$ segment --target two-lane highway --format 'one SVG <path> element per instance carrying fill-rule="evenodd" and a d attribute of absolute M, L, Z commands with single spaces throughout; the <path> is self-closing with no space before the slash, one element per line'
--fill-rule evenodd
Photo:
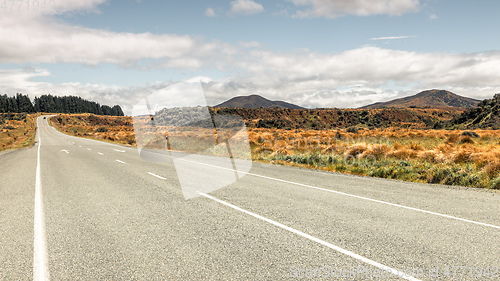
<path fill-rule="evenodd" d="M 38 137 L 40 141 L 35 147 L 1 155 L 0 207 L 2 212 L 0 235 L 0 280 L 31 279 L 45 270 L 52 280 L 274 280 L 309 277 L 328 279 L 384 280 L 388 278 L 381 270 L 412 274 L 403 278 L 413 280 L 477 280 L 498 279 L 500 262 L 500 194 L 490 192 L 358 177 L 254 163 L 250 172 L 238 181 L 220 190 L 185 201 L 173 162 L 148 162 L 139 157 L 137 149 L 65 135 L 49 126 L 46 119 L 38 118 Z M 40 188 L 44 219 L 40 225 L 35 207 L 36 173 L 38 164 L 40 169 Z M 46 265 L 35 257 L 45 251 Z M 38 240 L 35 233 L 42 233 Z"/>

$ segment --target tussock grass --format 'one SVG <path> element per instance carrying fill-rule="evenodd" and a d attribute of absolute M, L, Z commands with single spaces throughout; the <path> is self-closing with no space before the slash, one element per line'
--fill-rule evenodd
<path fill-rule="evenodd" d="M 36 119 L 40 114 L 22 114 L 24 113 L 17 114 L 9 113 L 7 114 L 0 114 L 0 151 L 11 149 L 16 149 L 25 148 L 33 146 L 35 142 L 36 130 Z"/>
<path fill-rule="evenodd" d="M 255 148 L 253 158 L 260 161 L 362 175 L 417 182 L 442 184 L 486 188 L 500 188 L 500 147 L 499 143 L 500 131 L 490 130 L 457 131 L 437 130 L 422 130 L 395 128 L 351 131 L 343 130 L 274 130 L 266 129 L 250 130 L 249 134 Z M 281 141 L 274 142 L 271 136 L 289 141 L 286 145 Z M 286 147 L 286 151 L 278 151 L 277 147 Z"/>
<path fill-rule="evenodd" d="M 136 146 L 135 137 L 132 124 L 132 120 L 130 117 L 100 116 L 89 114 L 59 114 L 49 119 L 50 123 L 59 130 L 68 134 L 78 136 L 119 143 L 132 146 Z"/>
<path fill-rule="evenodd" d="M 253 160 L 258 161 L 369 176 L 417 182 L 500 189 L 500 131 L 482 129 L 463 131 L 435 130 L 398 127 L 369 129 L 368 128 L 323 130 L 303 129 L 280 129 L 248 128 L 248 136 Z M 135 138 L 130 117 L 103 117 L 91 118 L 87 115 L 61 115 L 50 120 L 56 127 L 68 133 L 131 145 L 135 145 Z M 187 142 L 181 148 L 194 152 L 210 148 L 214 140 L 212 130 L 176 129 L 168 137 L 182 136 Z M 147 125 L 142 133 L 151 138 L 149 145 L 162 149 L 165 141 L 155 136 L 155 131 L 148 131 Z M 217 141 L 224 141 L 227 137 L 222 134 L 217 136 Z"/>

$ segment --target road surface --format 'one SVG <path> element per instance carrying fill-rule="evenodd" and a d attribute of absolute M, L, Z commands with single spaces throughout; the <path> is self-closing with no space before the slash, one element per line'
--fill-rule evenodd
<path fill-rule="evenodd" d="M 389 271 L 395 274 L 410 273 L 393 279 L 404 278 L 410 280 L 494 280 L 500 277 L 500 194 L 481 190 L 435 186 L 336 174 L 295 168 L 254 163 L 250 172 L 238 181 L 225 188 L 185 201 L 173 162 L 148 162 L 139 157 L 137 149 L 65 135 L 50 127 L 45 119 L 38 118 L 38 143 L 32 148 L 0 154 L 0 265 L 0 280 L 174 280 L 280 280 L 284 279 L 369 280 L 387 280 Z"/>

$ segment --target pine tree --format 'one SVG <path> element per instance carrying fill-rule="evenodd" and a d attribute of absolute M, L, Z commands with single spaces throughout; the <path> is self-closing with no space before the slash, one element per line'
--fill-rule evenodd
<path fill-rule="evenodd" d="M 113 105 L 112 111 L 112 115 L 117 116 L 124 116 L 124 114 L 120 106 L 119 105 L 115 105 L 114 107 Z"/>
<path fill-rule="evenodd" d="M 23 95 L 19 93 L 16 96 L 16 100 L 18 108 L 18 112 L 21 113 L 34 113 L 35 111 L 32 103 L 28 96 Z"/>
<path fill-rule="evenodd" d="M 7 105 L 7 111 L 5 112 L 17 113 L 19 112 L 18 109 L 17 103 L 15 99 L 16 98 L 8 98 Z"/>

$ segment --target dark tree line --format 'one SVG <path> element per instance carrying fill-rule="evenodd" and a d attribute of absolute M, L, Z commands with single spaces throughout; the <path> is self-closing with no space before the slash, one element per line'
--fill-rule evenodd
<path fill-rule="evenodd" d="M 97 102 L 89 101 L 76 96 L 67 96 L 61 97 L 49 95 L 43 95 L 35 98 L 33 103 L 28 96 L 19 93 L 14 97 L 10 97 L 6 95 L 0 95 L 0 113 L 33 113 L 37 112 L 54 113 L 92 113 L 98 115 L 102 115 L 123 116 L 124 114 L 120 106 L 116 105 L 112 107 L 105 105 L 101 105 Z"/>
<path fill-rule="evenodd" d="M 29 97 L 21 94 L 18 94 L 14 97 L 9 97 L 6 95 L 0 95 L 0 113 L 23 113 L 21 112 L 30 113 L 34 113 L 35 111 L 34 107 Z"/>

